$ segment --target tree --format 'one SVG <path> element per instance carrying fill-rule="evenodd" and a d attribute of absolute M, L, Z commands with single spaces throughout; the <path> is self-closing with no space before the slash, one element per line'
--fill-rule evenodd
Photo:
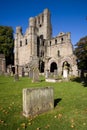
<path fill-rule="evenodd" d="M 6 61 L 6 65 L 13 64 L 14 59 L 13 61 L 14 57 L 13 59 L 14 56 L 13 55 L 13 41 L 14 43 L 13 35 L 13 31 L 12 27 L 6 26 L 0 26 L 0 54 L 5 54 Z"/>
<path fill-rule="evenodd" d="M 77 44 L 76 43 L 75 53 L 78 59 L 78 68 L 83 70 L 87 70 L 87 36 L 86 36 L 82 38 L 81 38 Z"/>

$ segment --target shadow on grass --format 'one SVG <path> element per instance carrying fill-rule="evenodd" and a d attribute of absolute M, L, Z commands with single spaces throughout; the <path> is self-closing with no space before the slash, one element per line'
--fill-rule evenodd
<path fill-rule="evenodd" d="M 82 81 L 82 85 L 85 87 L 87 87 L 87 79 L 84 81 Z"/>
<path fill-rule="evenodd" d="M 58 98 L 54 100 L 54 106 L 55 108 L 62 99 L 60 98 Z"/>
<path fill-rule="evenodd" d="M 87 87 L 87 77 L 79 78 L 81 77 L 77 77 L 72 79 L 71 80 L 71 81 L 80 83 L 85 87 Z"/>
<path fill-rule="evenodd" d="M 45 80 L 46 79 L 41 79 L 40 82 L 44 82 Z"/>

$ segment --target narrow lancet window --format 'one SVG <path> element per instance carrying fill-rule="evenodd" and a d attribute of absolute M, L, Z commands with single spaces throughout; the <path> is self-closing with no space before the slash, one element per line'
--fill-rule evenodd
<path fill-rule="evenodd" d="M 22 41 L 20 41 L 20 48 L 22 45 Z"/>

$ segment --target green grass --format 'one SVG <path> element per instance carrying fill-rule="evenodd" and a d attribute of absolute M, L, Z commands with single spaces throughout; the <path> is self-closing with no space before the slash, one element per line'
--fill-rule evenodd
<path fill-rule="evenodd" d="M 20 78 L 19 81 L 15 82 L 13 77 L 10 77 L 0 76 L 0 130 L 47 130 L 87 130 L 87 87 L 84 87 L 81 83 L 77 82 L 71 82 L 51 83 L 46 83 L 41 77 L 41 82 L 36 83 L 32 83 L 30 79 L 26 77 L 27 78 Z M 54 109 L 50 111 L 43 114 L 37 116 L 32 119 L 26 118 L 22 116 L 22 92 L 23 88 L 38 87 L 44 87 L 47 86 L 53 86 L 54 88 L 54 98 L 56 102 L 56 105 Z"/>

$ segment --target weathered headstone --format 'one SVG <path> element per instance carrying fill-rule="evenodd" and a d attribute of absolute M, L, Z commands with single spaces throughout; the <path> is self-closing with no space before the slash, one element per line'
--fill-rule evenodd
<path fill-rule="evenodd" d="M 57 78 L 57 69 L 55 69 L 54 72 L 54 78 Z"/>
<path fill-rule="evenodd" d="M 39 71 L 37 67 L 33 68 L 33 77 L 32 82 L 38 82 L 39 80 Z"/>
<path fill-rule="evenodd" d="M 68 71 L 69 70 L 65 69 L 63 71 L 63 78 L 68 78 Z"/>
<path fill-rule="evenodd" d="M 26 117 L 31 117 L 41 113 L 45 112 L 54 108 L 54 92 L 52 87 L 45 87 L 41 88 L 33 88 L 27 89 L 29 88 L 23 89 L 23 115 Z"/>
<path fill-rule="evenodd" d="M 48 78 L 49 76 L 49 70 L 46 70 L 45 74 L 45 78 Z"/>
<path fill-rule="evenodd" d="M 22 68 L 22 77 L 24 77 L 24 68 Z"/>
<path fill-rule="evenodd" d="M 19 80 L 19 76 L 20 75 L 16 74 L 14 76 L 14 81 L 18 81 Z"/>
<path fill-rule="evenodd" d="M 29 77 L 32 78 L 33 78 L 33 69 L 30 69 L 29 72 Z"/>
<path fill-rule="evenodd" d="M 19 66 L 19 73 L 18 71 L 19 77 L 24 77 L 25 73 L 24 75 L 24 68 L 21 66 Z"/>

